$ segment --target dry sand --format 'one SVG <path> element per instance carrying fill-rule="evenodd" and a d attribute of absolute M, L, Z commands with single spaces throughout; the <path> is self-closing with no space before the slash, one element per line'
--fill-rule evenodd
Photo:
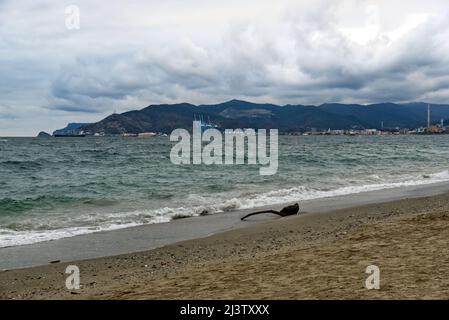
<path fill-rule="evenodd" d="M 200 239 L 187 241 L 145 252 L 74 262 L 81 270 L 81 289 L 69 291 L 65 286 L 65 269 L 67 262 L 26 269 L 0 272 L 0 298 L 7 299 L 245 299 L 360 299 L 383 298 L 394 299 L 417 298 L 449 299 L 449 193 L 425 198 L 403 200 L 320 213 L 308 214 L 265 222 Z M 372 264 L 379 266 L 381 274 L 380 290 L 369 290 L 365 289 L 366 267 Z"/>

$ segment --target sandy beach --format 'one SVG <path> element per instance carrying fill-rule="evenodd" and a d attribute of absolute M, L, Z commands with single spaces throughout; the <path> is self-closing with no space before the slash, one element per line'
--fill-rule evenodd
<path fill-rule="evenodd" d="M 449 254 L 447 247 L 449 236 L 449 193 L 424 197 L 405 199 L 305 214 L 288 218 L 272 219 L 202 238 L 184 241 L 151 250 L 109 257 L 91 259 L 67 263 L 55 263 L 37 267 L 0 272 L 0 298 L 5 299 L 322 299 L 367 299 L 376 298 L 399 299 L 418 298 L 447 299 L 449 295 Z M 65 287 L 65 269 L 68 264 L 79 265 L 81 276 L 81 290 L 70 290 Z M 380 290 L 369 290 L 365 289 L 366 267 L 373 264 L 380 268 Z"/>

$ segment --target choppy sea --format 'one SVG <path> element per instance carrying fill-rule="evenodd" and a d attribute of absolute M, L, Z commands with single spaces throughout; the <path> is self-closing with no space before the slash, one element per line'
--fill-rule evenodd
<path fill-rule="evenodd" d="M 170 151 L 173 144 L 168 137 L 158 137 L 147 139 L 108 137 L 94 138 L 0 138 L 0 247 L 21 245 L 82 234 L 152 223 L 167 222 L 175 218 L 200 215 L 205 209 L 212 214 L 253 207 L 399 187 L 449 181 L 449 136 L 279 136 L 279 166 L 276 176 L 260 176 L 258 165 L 174 165 L 170 160 Z"/>

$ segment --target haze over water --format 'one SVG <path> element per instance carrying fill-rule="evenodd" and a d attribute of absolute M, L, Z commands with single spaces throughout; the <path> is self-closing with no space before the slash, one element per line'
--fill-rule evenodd
<path fill-rule="evenodd" d="M 149 139 L 121 138 L 72 138 L 60 139 L 0 138 L 0 247 L 26 244 L 104 230 L 114 229 L 150 223 L 168 222 L 177 216 L 195 216 L 206 210 L 211 214 L 246 208 L 410 185 L 424 184 L 449 180 L 449 141 L 446 136 L 376 136 L 342 137 L 334 136 L 316 137 L 279 136 L 279 168 L 277 174 L 272 176 L 259 176 L 259 165 L 173 165 L 169 158 L 172 144 L 166 136 Z"/>

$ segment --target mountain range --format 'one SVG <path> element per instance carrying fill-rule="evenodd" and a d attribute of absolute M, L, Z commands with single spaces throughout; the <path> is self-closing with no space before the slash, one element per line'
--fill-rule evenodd
<path fill-rule="evenodd" d="M 391 103 L 381 103 L 368 105 L 328 103 L 317 106 L 309 105 L 282 105 L 254 103 L 238 100 L 233 100 L 223 103 L 207 105 L 195 105 L 187 103 L 151 105 L 143 109 L 131 111 L 119 114 L 113 114 L 95 123 L 83 125 L 76 129 L 91 134 L 105 134 L 110 135 L 126 133 L 159 132 L 168 133 L 177 128 L 191 129 L 193 120 L 200 117 L 222 128 L 237 129 L 235 128 L 277 128 L 281 132 L 301 132 L 310 130 L 314 128 L 319 130 L 336 129 L 368 129 L 393 128 L 414 128 L 427 125 L 427 112 L 428 104 L 423 102 L 417 102 L 401 104 Z M 432 104 L 431 120 L 438 123 L 443 119 L 449 119 L 449 105 L 439 104 Z"/>

